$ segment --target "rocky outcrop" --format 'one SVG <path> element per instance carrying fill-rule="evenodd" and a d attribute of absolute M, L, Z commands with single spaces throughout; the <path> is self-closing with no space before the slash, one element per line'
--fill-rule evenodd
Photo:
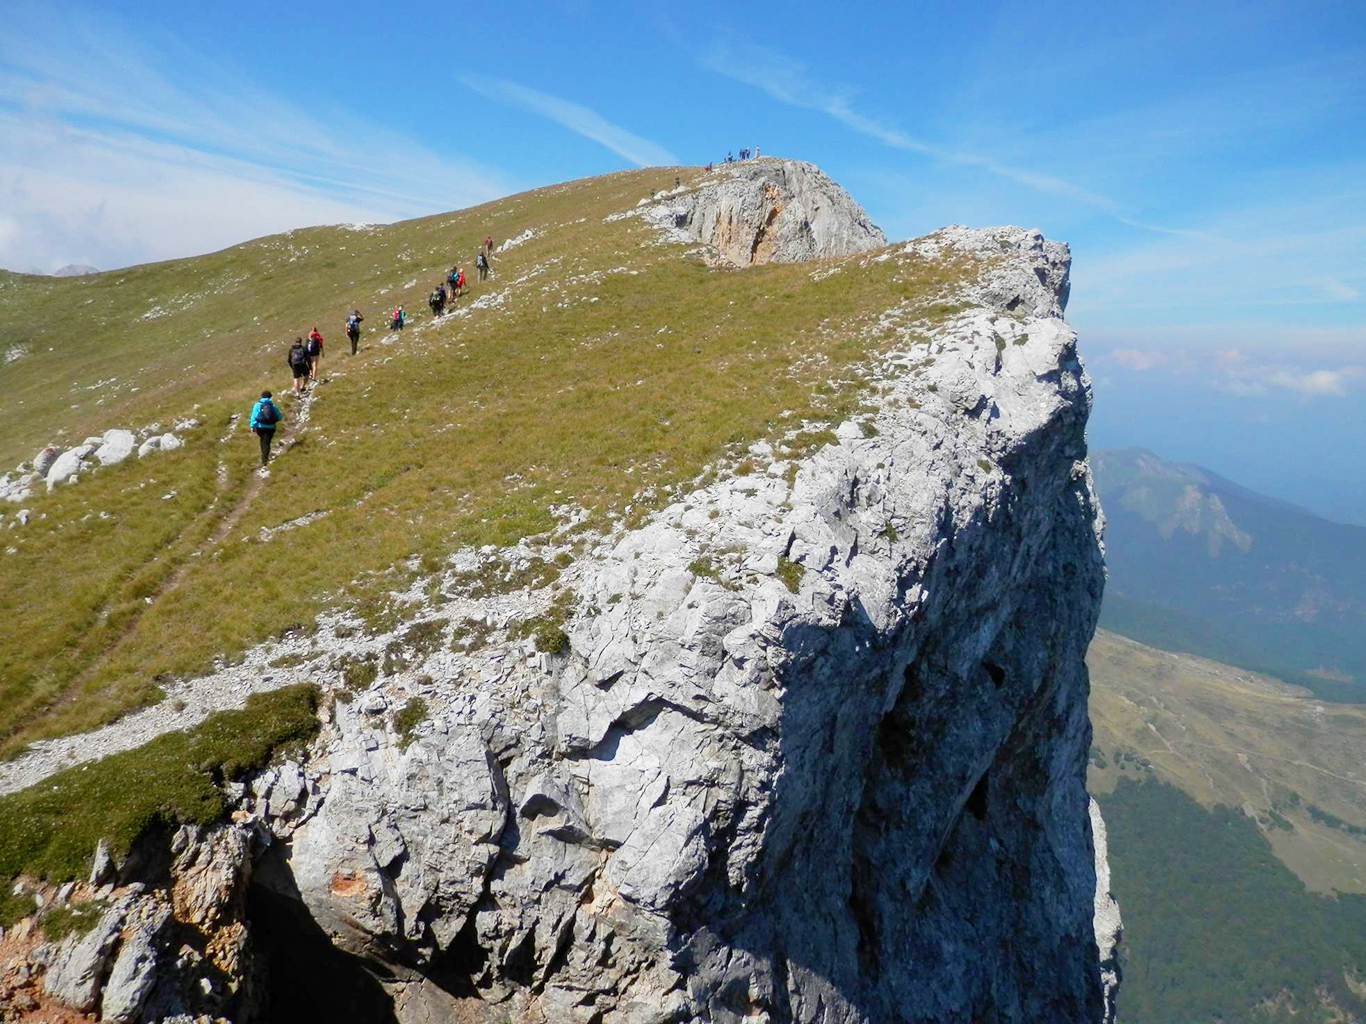
<path fill-rule="evenodd" d="M 127 1007 L 142 999 L 145 1020 L 176 1005 L 253 1020 L 272 1000 L 297 999 L 319 1017 L 636 1024 L 680 1022 L 1103 1022 L 1114 993 L 1101 958 L 1112 960 L 1084 773 L 1090 740 L 1084 655 L 1096 622 L 1103 580 L 1099 517 L 1084 456 L 1090 388 L 1062 313 L 1069 254 L 1032 232 L 951 230 L 866 259 L 955 259 L 973 267 L 964 310 L 937 324 L 894 306 L 867 328 L 901 341 L 868 372 L 877 407 L 822 434 L 798 424 L 786 444 L 751 446 L 744 467 L 581 553 L 554 584 L 424 606 L 418 625 L 348 642 L 348 655 L 313 675 L 334 689 L 324 728 L 306 756 L 263 773 L 237 794 L 236 824 L 177 836 L 170 897 L 173 920 L 217 939 L 182 964 L 153 929 L 144 943 L 125 932 Z M 446 594 L 556 556 L 554 545 L 462 554 L 442 578 L 416 584 L 415 594 Z M 369 688 L 350 688 L 347 666 L 383 658 L 383 672 Z M 270 941 L 288 944 L 294 971 L 272 983 Z M 203 978 L 233 999 L 190 1003 Z M 328 621 L 313 643 L 330 650 L 341 631 Z M 190 879 L 199 898 L 173 896 Z"/>
<path fill-rule="evenodd" d="M 886 237 L 848 193 L 811 163 L 767 158 L 722 165 L 695 185 L 664 194 L 643 208 L 642 216 L 680 240 L 701 242 L 714 249 L 720 259 L 735 266 L 797 261 L 854 254 L 886 245 Z"/>
<path fill-rule="evenodd" d="M 1121 978 L 1118 949 L 1122 936 L 1122 924 L 1119 906 L 1110 888 L 1110 868 L 1108 862 L 1108 847 L 1106 827 L 1098 803 L 1092 798 L 1089 809 L 1095 853 L 1096 888 L 1094 907 L 1094 930 L 1099 953 L 1104 1002 L 1103 1024 L 1114 1024 L 1117 1010 L 1116 1002 Z"/>
<path fill-rule="evenodd" d="M 61 483 L 75 482 L 81 473 L 122 462 L 135 453 L 139 458 L 156 451 L 171 451 L 183 446 L 183 440 L 174 433 L 161 433 L 161 424 L 153 424 L 138 432 L 117 428 L 106 431 L 103 435 L 86 438 L 82 444 L 67 448 L 60 445 L 47 445 L 37 453 L 31 463 L 22 463 L 13 471 L 0 475 L 0 500 L 21 502 L 31 497 L 37 484 L 44 481 L 48 492 Z M 177 430 L 188 430 L 200 425 L 197 419 L 187 419 L 176 423 Z"/>

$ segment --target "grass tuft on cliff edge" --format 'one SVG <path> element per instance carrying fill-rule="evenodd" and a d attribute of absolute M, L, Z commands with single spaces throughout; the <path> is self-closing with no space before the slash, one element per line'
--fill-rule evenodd
<path fill-rule="evenodd" d="M 309 683 L 249 696 L 242 710 L 215 713 L 191 731 L 166 734 L 140 747 L 89 764 L 72 767 L 20 792 L 0 797 L 0 881 L 22 874 L 57 882 L 86 876 L 98 841 L 105 840 L 115 861 L 123 859 L 139 836 L 154 825 L 211 824 L 224 816 L 227 807 L 219 785 L 267 765 L 275 756 L 307 740 L 317 729 L 318 688 Z"/>

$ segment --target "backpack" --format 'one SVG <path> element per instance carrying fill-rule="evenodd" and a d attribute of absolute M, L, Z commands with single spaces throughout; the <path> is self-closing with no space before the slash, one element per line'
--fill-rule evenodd
<path fill-rule="evenodd" d="M 256 417 L 258 427 L 272 427 L 279 421 L 279 415 L 278 411 L 271 401 L 267 400 L 261 404 Z"/>
<path fill-rule="evenodd" d="M 453 271 L 449 275 L 447 279 L 452 285 L 456 285 L 458 281 L 458 276 L 457 272 Z"/>
<path fill-rule="evenodd" d="M 306 353 L 310 356 L 315 356 L 319 354 L 320 350 L 319 344 L 317 339 L 311 336 L 306 343 Z"/>
<path fill-rule="evenodd" d="M 442 301 L 444 297 L 438 290 L 434 290 L 429 297 L 429 303 L 435 305 Z"/>
<path fill-rule="evenodd" d="M 353 332 L 358 330 L 360 322 L 358 318 L 353 315 L 347 319 L 347 330 Z"/>
<path fill-rule="evenodd" d="M 289 355 L 289 362 L 292 367 L 301 367 L 307 365 L 308 359 L 308 353 L 301 345 L 291 348 Z"/>

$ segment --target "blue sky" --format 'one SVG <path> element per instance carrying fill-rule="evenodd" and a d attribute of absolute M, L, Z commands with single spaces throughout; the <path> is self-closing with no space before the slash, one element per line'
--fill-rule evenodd
<path fill-rule="evenodd" d="M 9 0 L 0 41 L 0 267 L 49 271 L 69 261 L 108 267 L 196 253 L 299 224 L 402 218 L 467 205 L 522 189 L 639 164 L 707 162 L 743 145 L 816 162 L 847 187 L 894 239 L 953 223 L 1034 226 L 1074 246 L 1072 321 L 1097 386 L 1094 444 L 1140 443 L 1345 518 L 1366 519 L 1366 417 L 1366 4 L 928 4 L 842 17 L 829 4 L 587 4 L 396 5 L 288 3 L 59 5 Z"/>

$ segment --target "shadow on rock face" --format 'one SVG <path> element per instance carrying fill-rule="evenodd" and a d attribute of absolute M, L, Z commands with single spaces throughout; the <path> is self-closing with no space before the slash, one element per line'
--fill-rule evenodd
<path fill-rule="evenodd" d="M 259 864 L 248 897 L 248 916 L 259 959 L 264 963 L 264 1020 L 272 1022 L 323 1021 L 364 1021 L 376 1024 L 398 1024 L 393 1003 L 370 962 L 337 948 L 309 913 L 293 884 L 278 846 L 268 851 Z"/>

